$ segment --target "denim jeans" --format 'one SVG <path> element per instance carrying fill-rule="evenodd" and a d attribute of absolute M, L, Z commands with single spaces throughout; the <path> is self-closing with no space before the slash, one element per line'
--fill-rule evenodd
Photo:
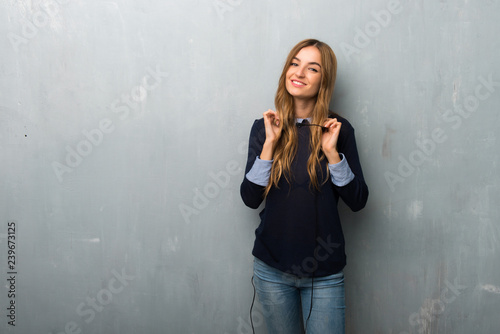
<path fill-rule="evenodd" d="M 310 278 L 300 278 L 292 274 L 285 273 L 266 264 L 255 257 L 254 262 L 254 283 L 262 308 L 269 334 L 313 334 L 345 334 L 345 305 L 344 276 L 342 271 L 329 276 Z M 311 291 L 313 298 L 311 311 Z"/>

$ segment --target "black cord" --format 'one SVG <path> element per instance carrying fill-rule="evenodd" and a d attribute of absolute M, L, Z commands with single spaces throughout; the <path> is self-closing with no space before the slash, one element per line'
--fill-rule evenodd
<path fill-rule="evenodd" d="M 296 123 L 296 126 L 299 128 L 305 126 L 316 126 L 321 128 L 323 132 L 327 132 L 329 128 L 321 125 L 308 123 Z"/>
<path fill-rule="evenodd" d="M 314 283 L 314 271 L 313 273 L 312 281 L 311 296 L 311 302 L 309 314 L 307 319 L 306 322 L 305 330 L 306 334 L 307 334 L 307 330 L 308 322 L 312 312 L 313 302 Z"/>
<path fill-rule="evenodd" d="M 316 192 L 314 197 L 315 207 L 316 216 L 315 219 L 315 249 L 317 248 L 318 244 L 318 207 L 317 203 L 318 199 L 318 193 Z M 309 314 L 307 318 L 305 326 L 305 330 L 306 334 L 307 334 L 307 330 L 308 322 L 310 318 L 312 312 L 313 304 L 314 283 L 315 273 L 317 268 L 316 267 L 312 274 L 311 293 L 311 302 Z"/>
<path fill-rule="evenodd" d="M 255 300 L 256 292 L 255 286 L 253 280 L 254 276 L 252 276 L 251 281 L 253 288 L 254 293 L 253 294 L 253 298 L 250 310 L 250 320 L 253 334 L 255 334 L 255 332 L 253 322 L 252 315 L 252 311 L 254 304 Z"/>

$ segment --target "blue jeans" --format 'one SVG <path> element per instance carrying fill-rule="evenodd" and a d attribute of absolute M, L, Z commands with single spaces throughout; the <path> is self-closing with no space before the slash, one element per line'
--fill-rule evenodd
<path fill-rule="evenodd" d="M 309 278 L 299 278 L 292 274 L 285 273 L 266 264 L 255 257 L 254 262 L 254 283 L 262 308 L 269 334 L 301 334 L 305 332 L 309 334 L 345 334 L 345 297 L 343 272 L 323 277 Z M 311 311 L 311 291 L 313 298 Z"/>

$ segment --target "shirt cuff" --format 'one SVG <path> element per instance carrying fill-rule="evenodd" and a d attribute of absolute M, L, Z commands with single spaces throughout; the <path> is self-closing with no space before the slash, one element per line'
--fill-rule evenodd
<path fill-rule="evenodd" d="M 331 177 L 331 181 L 337 186 L 341 187 L 346 185 L 351 182 L 354 178 L 354 174 L 353 174 L 347 161 L 342 153 L 339 153 L 341 160 L 339 163 L 333 164 L 328 164 L 330 172 Z"/>
<path fill-rule="evenodd" d="M 250 171 L 246 174 L 246 178 L 253 183 L 262 186 L 267 186 L 268 184 L 273 160 L 262 160 L 258 157 L 257 157 Z"/>

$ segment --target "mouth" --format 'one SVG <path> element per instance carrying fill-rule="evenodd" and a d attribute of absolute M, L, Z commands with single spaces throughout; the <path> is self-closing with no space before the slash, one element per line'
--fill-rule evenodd
<path fill-rule="evenodd" d="M 306 84 L 300 81 L 296 80 L 291 80 L 292 85 L 296 87 L 302 87 L 306 86 Z"/>

